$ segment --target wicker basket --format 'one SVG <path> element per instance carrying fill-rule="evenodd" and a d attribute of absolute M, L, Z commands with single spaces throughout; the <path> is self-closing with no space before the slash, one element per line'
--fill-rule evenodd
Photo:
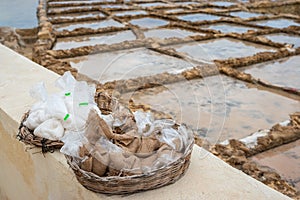
<path fill-rule="evenodd" d="M 129 194 L 143 191 L 158 188 L 175 182 L 184 175 L 188 168 L 189 167 L 192 150 L 194 142 L 191 141 L 184 155 L 175 161 L 162 168 L 155 170 L 148 174 L 135 175 L 129 176 L 117 176 L 101 177 L 91 172 L 87 172 L 79 168 L 79 164 L 80 160 L 66 155 L 67 161 L 70 166 L 73 170 L 76 175 L 78 181 L 86 188 L 95 192 L 103 193 L 113 195 Z"/>
<path fill-rule="evenodd" d="M 33 130 L 31 130 L 27 127 L 24 124 L 29 115 L 29 111 L 26 113 L 25 113 L 21 121 L 21 123 L 19 127 L 19 131 L 17 135 L 17 138 L 21 141 L 27 144 L 33 145 L 39 147 L 41 147 L 43 153 L 52 152 L 57 149 L 60 149 L 63 145 L 64 143 L 60 141 L 54 141 L 50 140 L 37 136 L 36 137 L 33 133 Z"/>

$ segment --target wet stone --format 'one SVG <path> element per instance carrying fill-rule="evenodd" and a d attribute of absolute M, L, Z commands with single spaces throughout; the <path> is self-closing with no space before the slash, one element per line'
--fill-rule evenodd
<path fill-rule="evenodd" d="M 285 28 L 291 26 L 300 26 L 300 24 L 295 22 L 295 21 L 288 19 L 275 19 L 271 20 L 265 20 L 253 22 L 251 23 L 262 26 L 266 26 L 274 28 Z"/>
<path fill-rule="evenodd" d="M 300 167 L 300 140 L 297 140 L 297 141 L 284 145 L 281 146 L 271 150 L 261 153 L 252 157 L 252 160 L 259 164 L 260 165 L 269 167 L 276 171 L 285 179 L 293 185 L 295 186 L 298 191 L 300 191 L 300 175 L 299 171 Z"/>
<path fill-rule="evenodd" d="M 250 73 L 253 77 L 258 78 L 279 86 L 295 88 L 299 90 L 300 90 L 300 56 L 295 56 L 287 58 L 286 58 L 274 61 L 272 61 L 255 65 L 242 69 L 245 73 Z"/>
<path fill-rule="evenodd" d="M 226 23 L 218 23 L 220 24 L 215 24 L 207 26 L 202 27 L 200 28 L 207 29 L 211 29 L 219 31 L 223 33 L 240 33 L 245 33 L 250 30 L 255 31 L 257 31 L 257 29 L 250 27 L 243 26 L 239 25 L 237 25 Z"/>
<path fill-rule="evenodd" d="M 131 24 L 136 25 L 142 28 L 153 28 L 165 25 L 169 24 L 168 23 L 167 21 L 160 19 L 153 18 L 147 17 L 144 18 L 136 19 L 129 21 Z"/>
<path fill-rule="evenodd" d="M 105 20 L 97 22 L 93 22 L 87 23 L 89 22 L 83 23 L 67 24 L 59 25 L 55 25 L 54 27 L 57 31 L 61 31 L 65 30 L 72 31 L 78 28 L 89 28 L 94 29 L 110 27 L 124 27 L 124 25 L 112 19 L 108 19 L 110 20 Z"/>
<path fill-rule="evenodd" d="M 221 17 L 213 15 L 207 14 L 197 13 L 199 14 L 195 14 L 181 15 L 177 17 L 180 19 L 186 21 L 194 22 L 203 21 L 217 20 L 221 18 Z"/>
<path fill-rule="evenodd" d="M 294 46 L 294 48 L 296 48 L 300 47 L 300 37 L 298 36 L 290 35 L 282 33 L 283 34 L 273 34 L 263 36 L 270 40 L 274 42 L 290 44 Z"/>
<path fill-rule="evenodd" d="M 71 66 L 79 70 L 79 72 L 86 75 L 95 80 L 97 80 L 103 83 L 110 81 L 133 78 L 152 75 L 161 73 L 166 72 L 173 73 L 177 73 L 185 69 L 193 68 L 193 66 L 185 61 L 168 56 L 160 54 L 156 52 L 146 49 L 140 48 L 142 49 L 135 49 L 105 53 L 98 54 L 82 57 L 72 58 L 65 61 L 70 61 Z"/>
<path fill-rule="evenodd" d="M 242 57 L 251 56 L 257 53 L 262 52 L 269 51 L 274 52 L 276 49 L 266 46 L 260 45 L 253 43 L 241 41 L 235 39 L 225 38 L 221 39 L 211 40 L 190 43 L 188 44 L 171 46 L 178 51 L 185 53 L 189 56 L 196 60 L 201 61 L 211 61 L 217 59 L 221 60 L 231 58 L 235 58 Z"/>
<path fill-rule="evenodd" d="M 277 122 L 287 120 L 288 114 L 300 109 L 300 102 L 265 91 L 258 90 L 255 88 L 248 88 L 244 83 L 225 76 L 218 75 L 218 76 L 209 77 L 160 86 L 154 88 L 137 91 L 123 95 L 124 101 L 128 101 L 132 97 L 135 103 L 142 103 L 150 105 L 154 109 L 162 111 L 170 114 L 180 123 L 185 123 L 197 132 L 197 134 L 207 139 L 213 143 L 227 139 L 237 138 L 243 138 L 260 129 L 266 129 L 271 127 Z"/>
<path fill-rule="evenodd" d="M 144 32 L 145 36 L 145 37 L 150 38 L 148 37 L 163 39 L 174 37 L 180 38 L 184 38 L 193 35 L 206 35 L 204 34 L 198 33 L 185 30 L 181 29 L 153 29 Z"/>
<path fill-rule="evenodd" d="M 116 32 L 103 34 L 99 35 L 89 36 L 74 37 L 66 38 L 59 38 L 55 44 L 53 48 L 53 50 L 65 49 L 69 49 L 74 48 L 85 46 L 92 46 L 98 44 L 106 44 L 110 45 L 111 44 L 118 43 L 126 41 L 135 40 L 136 36 L 130 31 L 123 31 L 121 32 Z"/>

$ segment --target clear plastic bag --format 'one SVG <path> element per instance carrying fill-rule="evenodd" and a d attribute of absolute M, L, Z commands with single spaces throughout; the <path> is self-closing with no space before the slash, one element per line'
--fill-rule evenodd
<path fill-rule="evenodd" d="M 79 153 L 79 148 L 82 147 L 84 139 L 84 135 L 83 137 L 84 132 L 82 131 L 75 132 L 73 131 L 66 131 L 64 136 L 61 138 L 60 139 L 64 144 L 60 151 L 62 153 L 73 157 L 80 158 Z"/>
<path fill-rule="evenodd" d="M 56 86 L 61 89 L 61 92 L 49 95 L 46 90 L 44 83 L 39 83 L 32 87 L 30 91 L 31 96 L 39 101 L 34 104 L 30 110 L 29 116 L 24 123 L 24 125 L 33 130 L 38 128 L 38 132 L 34 131 L 39 134 L 39 136 L 49 139 L 52 138 L 59 139 L 65 134 L 61 134 L 60 128 L 55 137 L 54 132 L 49 132 L 48 128 L 50 126 L 49 122 L 44 123 L 49 120 L 55 121 L 56 126 L 59 121 L 65 130 L 70 132 L 70 130 L 77 132 L 84 129 L 87 118 L 89 113 L 92 108 L 97 110 L 100 114 L 100 111 L 96 105 L 94 100 L 95 90 L 95 85 L 89 85 L 85 82 L 77 82 L 70 72 L 66 72 L 64 75 L 59 78 L 56 82 Z M 45 134 L 42 132 L 45 131 Z"/>
<path fill-rule="evenodd" d="M 40 124 L 34 131 L 34 135 L 45 138 L 51 140 L 59 140 L 64 134 L 64 129 L 60 121 L 54 118 L 50 118 L 52 119 L 49 119 Z"/>
<path fill-rule="evenodd" d="M 24 120 L 24 125 L 30 129 L 33 130 L 39 126 L 40 124 L 49 119 L 50 119 L 50 116 L 46 114 L 45 110 L 41 109 L 37 109 L 39 110 L 36 110 L 32 112 L 31 111 L 27 119 L 26 120 L 25 122 Z"/>
<path fill-rule="evenodd" d="M 141 135 L 148 133 L 148 134 L 145 135 L 149 135 L 148 131 L 149 131 L 150 127 L 151 127 L 154 120 L 154 119 L 150 112 L 135 111 L 134 114 L 135 119 L 138 129 L 138 133 Z"/>
<path fill-rule="evenodd" d="M 97 114 L 94 110 L 89 114 L 88 123 L 84 133 L 83 148 L 87 152 L 82 156 L 81 165 L 84 169 L 95 173 L 102 177 L 105 173 L 108 176 L 113 176 L 148 173 L 163 167 L 173 162 L 183 155 L 186 145 L 190 143 L 192 138 L 184 126 L 175 125 L 175 121 L 168 119 L 154 120 L 154 118 L 151 114 L 140 111 L 133 114 L 140 119 L 134 118 L 137 122 L 136 127 L 132 127 L 126 132 L 118 133 L 120 127 L 111 126 L 111 121 L 122 121 L 127 118 L 120 111 L 123 109 L 116 109 L 118 112 L 114 115 L 107 116 L 109 123 L 107 123 L 101 118 L 105 115 Z M 130 113 L 126 112 L 128 116 L 127 119 L 131 117 Z M 138 126 L 140 129 L 143 132 L 138 132 Z M 123 122 L 120 126 L 124 126 Z"/>
<path fill-rule="evenodd" d="M 46 103 L 45 110 L 46 114 L 50 115 L 50 118 L 54 118 L 59 120 L 64 121 L 65 118 L 68 113 L 69 113 L 65 103 L 63 97 L 57 94 L 51 94 L 53 95 L 49 95 L 46 101 Z"/>
<path fill-rule="evenodd" d="M 95 90 L 95 85 L 89 85 L 85 82 L 81 81 L 81 82 L 76 81 L 70 72 L 66 72 L 61 78 L 56 81 L 56 85 L 62 89 L 64 98 L 64 102 L 67 108 L 69 114 L 69 118 L 62 123 L 66 129 L 70 129 L 74 131 L 84 130 L 83 129 L 85 125 L 89 112 L 92 108 L 97 109 L 96 104 L 94 100 Z"/>

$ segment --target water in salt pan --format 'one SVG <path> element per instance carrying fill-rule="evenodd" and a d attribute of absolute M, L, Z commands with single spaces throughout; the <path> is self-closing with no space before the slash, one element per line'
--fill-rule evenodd
<path fill-rule="evenodd" d="M 160 6 L 164 6 L 168 5 L 168 4 L 157 2 L 153 3 L 145 3 L 137 4 L 142 7 L 147 7 Z"/>
<path fill-rule="evenodd" d="M 175 4 L 180 5 L 187 5 L 196 4 L 199 2 L 175 2 Z"/>
<path fill-rule="evenodd" d="M 37 26 L 38 24 L 36 14 L 36 9 L 38 5 L 38 1 L 36 0 L 27 0 L 25 4 L 24 1 L 20 0 L 15 0 L 11 1 L 1 0 L 0 3 L 0 26 L 6 26 L 18 28 L 33 28 Z"/>
<path fill-rule="evenodd" d="M 223 23 L 221 24 L 215 24 L 207 26 L 203 26 L 200 28 L 207 29 L 211 29 L 219 31 L 223 33 L 245 33 L 250 30 L 256 31 L 257 29 L 255 28 L 238 25 L 235 25 L 227 23 Z"/>
<path fill-rule="evenodd" d="M 144 32 L 145 36 L 145 37 L 150 38 L 148 37 L 164 39 L 174 37 L 180 38 L 184 38 L 193 35 L 204 35 L 206 34 L 197 33 L 181 29 L 170 29 L 164 28 L 166 29 L 155 29 L 149 30 Z"/>
<path fill-rule="evenodd" d="M 168 23 L 168 22 L 164 20 L 160 19 L 153 18 L 147 17 L 146 18 L 134 19 L 130 21 L 131 24 L 136 25 L 142 28 L 152 28 L 161 26 L 169 24 Z"/>
<path fill-rule="evenodd" d="M 174 9 L 166 10 L 163 12 L 170 14 L 171 13 L 175 13 L 180 12 L 185 10 L 181 8 L 177 8 L 179 9 Z"/>
<path fill-rule="evenodd" d="M 57 15 L 53 16 L 49 16 L 49 19 L 53 20 L 54 19 L 81 19 L 91 17 L 105 17 L 105 15 L 103 13 L 99 12 L 91 12 L 87 14 L 86 13 L 76 14 L 73 13 L 69 14 Z"/>
<path fill-rule="evenodd" d="M 192 65 L 182 60 L 155 52 L 150 50 L 141 48 L 142 49 L 135 49 L 105 53 L 97 54 L 84 57 L 72 58 L 64 61 L 70 61 L 70 64 L 75 68 L 79 70 L 79 72 L 95 80 L 97 80 L 103 83 L 116 80 L 135 78 L 145 76 L 154 75 L 160 73 L 166 72 L 173 73 L 177 73 L 185 69 L 192 68 Z"/>
<path fill-rule="evenodd" d="M 134 102 L 148 104 L 154 109 L 163 111 L 170 114 L 180 123 L 185 123 L 197 131 L 196 133 L 206 138 L 212 142 L 222 141 L 226 139 L 237 138 L 243 138 L 260 129 L 265 129 L 269 128 L 277 122 L 282 121 L 287 119 L 289 114 L 300 109 L 300 102 L 265 91 L 258 90 L 255 88 L 248 88 L 244 83 L 225 76 L 220 75 L 201 79 L 197 79 L 189 81 L 185 81 L 153 88 L 137 91 L 123 95 L 122 99 L 127 100 L 132 97 Z"/>
<path fill-rule="evenodd" d="M 258 78 L 279 86 L 295 88 L 299 90 L 300 90 L 300 56 L 292 56 L 294 57 L 284 58 L 279 60 L 271 61 L 266 63 L 262 63 L 255 65 L 242 69 L 243 71 L 252 75 L 253 77 Z"/>
<path fill-rule="evenodd" d="M 217 20 L 221 18 L 221 17 L 213 15 L 207 14 L 197 13 L 199 14 L 195 14 L 181 15 L 177 17 L 180 19 L 186 21 L 196 22 L 199 21 L 204 21 Z"/>
<path fill-rule="evenodd" d="M 238 17 L 243 19 L 255 17 L 262 16 L 262 14 L 256 13 L 247 12 L 243 11 L 238 11 L 240 12 L 231 12 L 229 13 L 231 16 Z"/>
<path fill-rule="evenodd" d="M 235 5 L 236 4 L 232 2 L 228 2 L 219 1 L 211 3 L 212 5 L 219 6 L 227 7 Z"/>
<path fill-rule="evenodd" d="M 263 166 L 269 166 L 273 169 L 274 169 L 285 179 L 289 182 L 296 187 L 297 190 L 300 190 L 300 175 L 299 171 L 300 167 L 300 140 L 297 140 L 297 141 L 284 145 L 281 146 L 271 150 L 261 153 L 252 157 L 252 160 Z"/>
<path fill-rule="evenodd" d="M 87 23 L 89 22 L 83 23 L 77 23 L 55 25 L 54 27 L 57 31 L 61 31 L 65 30 L 72 31 L 78 28 L 89 28 L 94 29 L 110 27 L 124 27 L 124 25 L 112 19 L 108 19 L 110 20 L 105 20 L 97 22 L 93 22 Z"/>
<path fill-rule="evenodd" d="M 85 9 L 90 9 L 93 7 L 91 6 L 72 6 L 70 7 L 64 7 L 50 8 L 48 9 L 48 13 L 60 12 L 73 10 L 78 9 L 87 8 Z"/>
<path fill-rule="evenodd" d="M 171 46 L 178 51 L 185 53 L 195 59 L 201 61 L 211 61 L 217 59 L 222 59 L 220 60 L 231 58 L 244 57 L 253 55 L 260 52 L 270 51 L 273 52 L 277 50 L 270 47 L 242 41 L 237 40 L 228 38 L 221 38 L 223 39 L 210 40 L 198 42 L 195 42 L 188 44 Z"/>
<path fill-rule="evenodd" d="M 58 5 L 61 4 L 61 5 L 68 4 L 75 4 L 84 2 L 85 3 L 90 3 L 87 1 L 54 1 L 52 2 L 48 2 L 48 6 L 49 4 L 50 6 L 54 4 Z"/>
<path fill-rule="evenodd" d="M 291 26 L 300 26 L 300 24 L 295 22 L 295 21 L 288 19 L 273 19 L 271 20 L 265 20 L 253 22 L 253 24 L 259 25 L 262 26 L 267 26 L 275 28 L 285 28 Z"/>
<path fill-rule="evenodd" d="M 120 9 L 123 8 L 121 9 L 128 8 L 128 6 L 124 5 L 101 5 L 102 8 L 116 8 Z"/>
<path fill-rule="evenodd" d="M 283 34 L 273 34 L 263 36 L 274 42 L 290 44 L 294 45 L 294 48 L 296 48 L 300 47 L 300 37 L 295 35 L 290 35 L 282 33 Z"/>
<path fill-rule="evenodd" d="M 98 44 L 111 44 L 118 43 L 126 41 L 135 40 L 136 36 L 130 31 L 124 31 L 120 32 L 116 32 L 103 34 L 95 36 L 82 36 L 78 37 L 62 38 L 58 38 L 52 50 L 68 49 L 80 47 L 85 46 L 92 46 Z"/>
<path fill-rule="evenodd" d="M 122 16 L 126 16 L 131 15 L 129 16 L 141 15 L 145 15 L 148 13 L 145 11 L 134 10 L 132 11 L 118 12 L 117 12 L 113 15 L 121 17 Z"/>

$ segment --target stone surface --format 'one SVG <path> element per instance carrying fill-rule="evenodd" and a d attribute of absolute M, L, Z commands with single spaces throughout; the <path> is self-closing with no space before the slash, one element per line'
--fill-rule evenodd
<path fill-rule="evenodd" d="M 33 102 L 32 98 L 28 94 L 30 87 L 35 83 L 43 80 L 50 92 L 54 90 L 53 83 L 59 76 L 43 68 L 10 50 L 0 44 L 0 99 L 0 144 L 1 148 L 0 155 L 0 195 L 1 199 L 31 199 L 108 199 L 112 200 L 123 199 L 123 197 L 117 196 L 108 196 L 94 193 L 86 189 L 79 184 L 70 168 L 69 168 L 63 155 L 57 152 L 53 153 L 49 153 L 44 156 L 40 153 L 35 153 L 39 149 L 33 149 L 25 151 L 25 145 L 18 141 L 15 137 L 21 117 L 28 109 Z M 170 199 L 174 200 L 185 199 L 270 199 L 287 199 L 289 198 L 255 180 L 230 166 L 206 151 L 196 146 L 192 155 L 191 165 L 186 175 L 176 183 L 159 189 L 127 196 L 126 199 L 134 200 L 143 198 L 144 200 L 157 199 Z"/>

